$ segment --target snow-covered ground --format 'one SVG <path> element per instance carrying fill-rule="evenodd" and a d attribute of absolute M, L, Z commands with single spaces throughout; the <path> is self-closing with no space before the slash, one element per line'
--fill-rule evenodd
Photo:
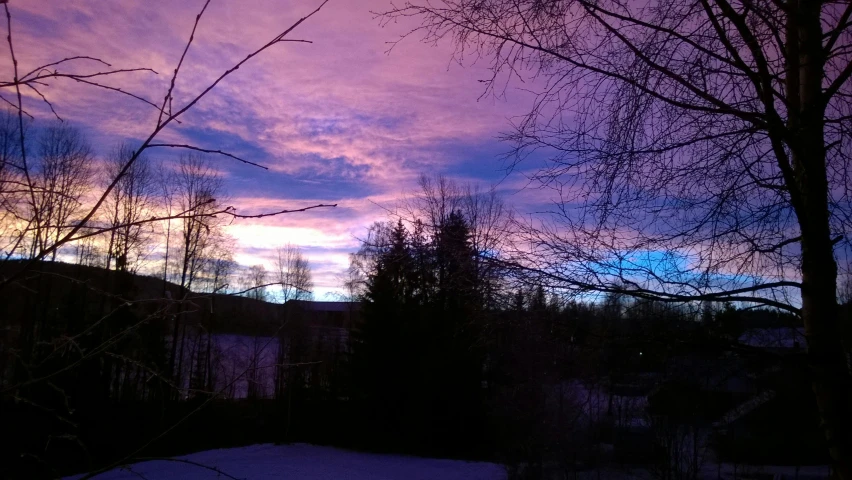
<path fill-rule="evenodd" d="M 258 480 L 286 479 L 291 480 L 507 480 L 507 469 L 499 464 L 355 452 L 336 448 L 299 444 L 277 446 L 266 444 L 237 448 L 205 451 L 169 460 L 156 460 L 137 463 L 95 476 L 94 480 L 221 480 L 225 479 Z M 712 465 L 708 463 L 701 468 L 699 476 L 702 480 L 744 480 L 748 479 L 799 480 L 816 480 L 828 478 L 829 468 L 824 466 L 796 467 Z M 652 480 L 656 477 L 646 470 L 604 467 L 599 470 L 595 469 L 576 473 L 577 480 Z M 80 479 L 81 474 L 64 480 Z"/>
<path fill-rule="evenodd" d="M 95 476 L 95 480 L 218 480 L 229 479 L 223 473 L 242 480 L 368 480 L 505 480 L 507 476 L 505 468 L 498 464 L 354 452 L 334 448 L 300 444 L 276 446 L 267 444 L 238 448 L 206 451 L 175 458 L 193 462 L 217 469 L 222 473 L 193 464 L 161 460 L 143 462 Z M 78 479 L 80 475 L 66 478 L 67 480 Z"/>

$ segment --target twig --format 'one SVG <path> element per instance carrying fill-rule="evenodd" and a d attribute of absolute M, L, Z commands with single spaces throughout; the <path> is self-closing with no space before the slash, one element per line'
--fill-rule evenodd
<path fill-rule="evenodd" d="M 337 207 L 337 204 L 319 204 L 302 208 L 289 210 L 282 210 L 274 212 L 251 215 L 236 214 L 234 210 L 227 210 L 223 213 L 230 215 L 236 218 L 246 219 L 251 218 L 261 218 L 290 213 L 303 212 L 318 208 L 333 208 Z"/>
<path fill-rule="evenodd" d="M 163 104 L 160 108 L 160 112 L 157 123 L 158 127 L 162 123 L 162 119 L 167 103 L 169 106 L 169 114 L 171 117 L 171 104 L 173 89 L 174 91 L 177 76 L 190 46 L 194 39 L 194 35 L 201 18 L 209 4 L 211 0 L 206 0 L 206 1 L 201 10 L 197 15 L 189 38 L 186 44 L 182 54 L 172 76 L 169 88 L 164 98 Z"/>
<path fill-rule="evenodd" d="M 47 104 L 51 111 L 60 122 L 64 121 L 58 114 L 54 108 L 51 102 L 36 88 L 28 83 L 24 84 L 31 89 L 39 95 L 46 104 Z"/>
<path fill-rule="evenodd" d="M 67 76 L 70 78 L 78 82 L 117 92 L 131 97 L 143 102 L 156 108 L 160 108 L 156 104 L 142 97 L 124 90 L 118 87 L 114 87 L 110 86 L 84 79 L 71 76 Z"/>
<path fill-rule="evenodd" d="M 19 108 L 19 107 L 4 97 L 0 95 L 0 99 L 8 104 L 16 110 L 20 109 Z M 35 119 L 32 115 L 25 111 L 22 112 L 26 115 L 31 119 Z"/>
<path fill-rule="evenodd" d="M 246 160 L 234 155 L 221 150 L 207 149 L 186 144 L 168 144 L 154 143 L 148 145 L 149 148 L 158 147 L 179 148 L 192 150 L 207 153 L 219 154 L 236 160 L 243 163 L 261 168 L 265 170 L 269 170 L 268 167 Z"/>
<path fill-rule="evenodd" d="M 70 61 L 77 60 L 81 59 L 90 60 L 100 63 L 108 67 L 112 67 L 112 65 L 98 58 L 89 56 L 75 56 L 62 59 L 58 61 L 43 65 L 34 69 L 22 77 L 22 80 L 39 71 L 47 69 L 49 67 L 54 66 Z"/>

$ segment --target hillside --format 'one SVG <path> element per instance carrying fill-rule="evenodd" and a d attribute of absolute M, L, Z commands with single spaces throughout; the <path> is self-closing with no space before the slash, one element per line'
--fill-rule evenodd
<path fill-rule="evenodd" d="M 0 293 L 0 329 L 15 330 L 15 326 L 34 315 L 50 320 L 76 318 L 93 318 L 102 316 L 115 307 L 117 299 L 132 302 L 132 309 L 138 313 L 148 313 L 163 307 L 164 299 L 179 299 L 180 287 L 176 284 L 149 276 L 112 271 L 101 268 L 57 262 L 41 262 L 31 269 L 15 284 Z M 181 315 L 189 324 L 208 323 L 212 319 L 218 333 L 231 333 L 268 335 L 274 332 L 283 316 L 281 305 L 239 296 L 190 291 Z M 0 275 L 8 275 L 21 267 L 22 261 L 10 261 L 0 264 Z"/>

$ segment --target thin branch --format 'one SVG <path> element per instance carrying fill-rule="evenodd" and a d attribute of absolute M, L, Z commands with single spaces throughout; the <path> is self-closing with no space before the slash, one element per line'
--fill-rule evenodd
<path fill-rule="evenodd" d="M 84 74 L 62 73 L 58 71 L 43 70 L 47 73 L 42 73 L 38 71 L 39 75 L 25 79 L 20 79 L 16 82 L 23 83 L 28 83 L 37 82 L 45 79 L 54 78 L 62 78 L 85 79 L 112 75 L 120 73 L 145 72 L 158 73 L 154 70 L 147 67 L 137 67 L 135 68 L 117 69 L 113 70 Z M 13 86 L 15 82 L 0 82 L 0 88 L 4 88 Z"/>
<path fill-rule="evenodd" d="M 207 149 L 187 144 L 169 144 L 153 143 L 148 145 L 148 148 L 160 147 L 177 148 L 187 149 L 207 153 L 211 153 L 225 156 L 246 164 L 261 168 L 265 170 L 269 170 L 269 168 L 263 165 L 252 162 L 221 150 Z"/>
<path fill-rule="evenodd" d="M 14 52 L 12 34 L 11 14 L 7 3 L 3 3 L 7 19 L 7 38 L 11 59 L 12 59 L 17 103 L 19 135 L 19 139 L 21 151 L 22 166 L 26 181 L 28 186 L 32 187 L 34 184 L 30 175 L 27 159 L 23 117 L 23 103 L 20 86 L 18 82 L 18 63 Z M 31 188 L 30 193 L 30 200 L 33 206 L 38 205 L 35 195 L 35 191 Z M 40 209 L 34 209 L 34 221 L 40 224 Z M 0 282 L 0 286 L 4 285 L 8 282 Z M 18 244 L 24 237 L 20 237 Z"/>
<path fill-rule="evenodd" d="M 283 41 L 284 37 L 308 19 L 318 13 L 321 9 L 330 0 L 323 0 L 323 2 L 314 10 L 307 15 L 301 18 L 280 34 L 271 41 L 246 56 L 246 57 L 222 74 L 212 83 L 199 94 L 195 98 L 169 118 L 176 118 L 191 108 L 222 81 L 228 76 L 234 72 L 251 59 L 275 44 Z"/>
<path fill-rule="evenodd" d="M 283 210 L 267 213 L 252 215 L 244 215 L 238 214 L 233 210 L 223 212 L 235 218 L 247 219 L 248 218 L 261 218 L 291 213 L 302 212 L 319 208 L 333 208 L 338 206 L 338 204 L 319 204 L 297 209 Z"/>
<path fill-rule="evenodd" d="M 59 116 L 51 102 L 36 88 L 28 83 L 25 85 L 37 93 L 48 106 L 57 119 L 61 122 L 65 121 Z"/>
<path fill-rule="evenodd" d="M 126 95 L 143 102 L 156 108 L 160 108 L 157 105 L 141 96 L 132 93 L 122 89 L 118 87 L 114 87 L 107 85 L 76 77 L 72 76 L 67 76 L 67 78 L 70 78 L 78 82 L 113 91 Z"/>
<path fill-rule="evenodd" d="M 146 461 L 152 461 L 156 460 L 174 462 L 187 464 L 202 468 L 215 472 L 219 475 L 226 477 L 233 480 L 245 480 L 231 475 L 227 473 L 216 467 L 211 466 L 207 465 L 187 459 L 175 458 L 144 457 L 140 457 L 139 460 Z"/>
<path fill-rule="evenodd" d="M 0 94 L 0 100 L 1 100 L 9 105 L 16 110 L 20 109 L 19 108 L 18 105 L 15 104 L 8 100 Z M 35 119 L 32 115 L 25 111 L 22 112 L 30 118 L 31 119 Z"/>
<path fill-rule="evenodd" d="M 34 69 L 25 75 L 20 79 L 25 80 L 31 75 L 42 70 L 45 70 L 52 66 L 71 61 L 84 59 L 94 61 L 102 64 L 108 67 L 112 67 L 112 65 L 98 58 L 89 56 L 75 56 L 62 59 L 58 61 L 43 65 Z"/>
<path fill-rule="evenodd" d="M 829 37 L 824 47 L 824 51 L 826 55 L 831 54 L 835 44 L 849 25 L 847 23 L 852 15 L 852 2 L 847 5 L 847 7 L 839 19 L 836 27 L 825 34 Z"/>
<path fill-rule="evenodd" d="M 260 285 L 257 285 L 241 291 L 224 294 L 230 296 L 239 296 L 249 292 L 261 289 L 272 286 L 280 285 L 284 285 L 283 282 L 273 282 L 264 284 Z"/>
<path fill-rule="evenodd" d="M 164 98 L 163 104 L 160 108 L 160 112 L 157 123 L 158 127 L 162 122 L 164 113 L 167 103 L 169 106 L 169 115 L 171 115 L 171 108 L 172 94 L 175 87 L 176 79 L 191 44 L 192 44 L 196 30 L 202 16 L 206 10 L 211 0 L 206 0 L 206 1 L 201 10 L 197 15 L 189 38 L 187 42 L 177 65 L 171 79 L 169 88 Z"/>
<path fill-rule="evenodd" d="M 833 81 L 829 87 L 824 90 L 823 103 L 827 105 L 830 100 L 840 89 L 843 85 L 852 75 L 852 62 L 850 62 Z"/>

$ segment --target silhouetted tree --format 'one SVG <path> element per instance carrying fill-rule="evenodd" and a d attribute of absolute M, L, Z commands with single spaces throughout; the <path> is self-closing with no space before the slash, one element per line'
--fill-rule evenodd
<path fill-rule="evenodd" d="M 313 286 L 310 267 L 308 262 L 298 247 L 290 244 L 287 244 L 276 249 L 276 255 L 275 264 L 276 270 L 275 275 L 281 289 L 281 302 L 285 303 L 290 300 L 305 300 L 310 299 Z"/>
<path fill-rule="evenodd" d="M 145 249 L 152 234 L 152 225 L 143 221 L 153 215 L 155 198 L 155 185 L 148 158 L 141 155 L 123 174 L 119 175 L 125 164 L 133 157 L 134 151 L 127 143 L 117 146 L 108 159 L 104 173 L 107 184 L 115 178 L 120 176 L 119 180 L 104 203 L 105 224 L 109 227 L 107 251 L 106 268 L 113 268 L 113 262 L 115 270 L 135 272 L 139 266 L 139 262 L 145 258 L 147 253 Z"/>
<path fill-rule="evenodd" d="M 32 195 L 23 197 L 28 201 L 27 217 L 32 219 L 29 229 L 30 234 L 29 257 L 35 258 L 57 245 L 65 234 L 76 227 L 77 217 L 83 207 L 83 197 L 89 186 L 89 182 L 92 171 L 92 155 L 90 146 L 79 130 L 64 123 L 55 123 L 45 128 L 41 133 L 38 144 L 36 163 L 32 166 L 34 187 Z M 51 259 L 55 259 L 58 251 L 54 248 L 50 252 Z"/>
<path fill-rule="evenodd" d="M 419 314 L 410 310 L 411 305 L 407 303 L 411 290 L 408 286 L 411 274 L 409 249 L 407 243 L 407 233 L 400 220 L 392 229 L 389 225 L 383 225 L 373 231 L 374 269 L 369 272 L 363 300 L 363 321 L 354 350 L 355 360 L 354 372 L 359 391 L 369 416 L 382 434 L 402 438 L 406 428 L 412 427 L 406 416 L 412 402 L 413 383 L 420 381 L 416 361 L 419 340 L 412 335 L 417 320 L 411 316 Z"/>
<path fill-rule="evenodd" d="M 381 432 L 393 438 L 406 440 L 423 449 L 442 443 L 446 449 L 471 448 L 466 443 L 482 433 L 484 346 L 481 330 L 483 303 L 476 286 L 475 252 L 470 243 L 470 231 L 460 211 L 448 212 L 427 244 L 415 222 L 415 233 L 410 235 L 401 220 L 375 228 L 369 239 L 375 243 L 364 247 L 373 255 L 363 302 L 363 323 L 354 351 L 356 384 L 360 385 L 366 407 Z"/>
<path fill-rule="evenodd" d="M 178 386 L 182 385 L 183 359 L 185 348 L 186 326 L 183 322 L 184 304 L 196 281 L 203 273 L 210 259 L 209 254 L 214 244 L 212 240 L 217 234 L 216 230 L 223 222 L 212 213 L 221 209 L 218 198 L 222 193 L 222 178 L 211 166 L 207 158 L 198 154 L 189 154 L 180 157 L 178 169 L 174 178 L 175 203 L 181 212 L 195 212 L 179 219 L 177 244 L 172 258 L 176 263 L 177 283 L 180 288 L 180 303 L 175 316 L 171 343 L 170 370 Z"/>

